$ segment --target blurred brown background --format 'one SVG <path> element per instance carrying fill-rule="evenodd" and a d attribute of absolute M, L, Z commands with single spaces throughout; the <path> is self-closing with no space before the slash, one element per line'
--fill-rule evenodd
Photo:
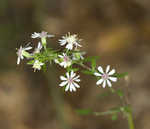
<path fill-rule="evenodd" d="M 82 50 L 86 51 L 89 56 L 97 55 L 101 57 L 98 64 L 105 67 L 108 63 L 119 71 L 117 72 L 129 72 L 130 102 L 133 109 L 134 118 L 136 129 L 150 129 L 150 99 L 150 78 L 149 80 L 150 73 L 150 1 L 148 0 L 67 0 L 0 0 L 0 82 L 0 129 L 84 129 L 126 129 L 128 128 L 126 120 L 120 116 L 118 120 L 112 121 L 110 116 L 98 117 L 90 115 L 88 116 L 81 116 L 75 113 L 75 110 L 81 108 L 89 108 L 95 111 L 104 111 L 119 104 L 119 99 L 115 96 L 109 96 L 105 98 L 100 98 L 99 95 L 109 89 L 103 89 L 95 85 L 96 80 L 85 75 L 81 74 L 82 80 L 80 89 L 75 93 L 63 93 L 61 88 L 58 87 L 59 82 L 59 76 L 65 71 L 58 67 L 57 65 L 55 69 L 50 67 L 47 73 L 39 72 L 34 73 L 31 67 L 25 65 L 25 62 L 21 62 L 21 65 L 16 66 L 16 48 L 27 43 L 32 41 L 36 45 L 35 40 L 30 40 L 31 33 L 36 32 L 40 32 L 43 30 L 56 35 L 55 39 L 49 40 L 49 47 L 58 48 L 59 46 L 57 42 L 59 37 L 67 33 L 67 32 L 76 33 L 83 39 L 82 46 L 83 44 Z M 112 85 L 115 87 L 124 87 L 126 83 L 125 79 L 121 79 L 116 83 Z"/>

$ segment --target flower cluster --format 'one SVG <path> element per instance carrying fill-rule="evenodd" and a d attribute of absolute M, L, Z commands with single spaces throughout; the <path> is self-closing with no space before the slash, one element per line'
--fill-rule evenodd
<path fill-rule="evenodd" d="M 40 40 L 38 43 L 36 48 L 31 52 L 28 51 L 28 50 L 32 51 L 30 50 L 34 47 L 31 47 L 31 43 L 27 45 L 24 47 L 20 46 L 20 47 L 21 48 L 17 49 L 17 54 L 18 58 L 17 61 L 17 65 L 19 65 L 21 60 L 25 58 L 29 60 L 27 64 L 31 65 L 35 72 L 37 70 L 45 69 L 46 64 L 48 63 L 52 64 L 52 62 L 62 67 L 67 71 L 65 76 L 59 76 L 62 81 L 59 85 L 60 87 L 64 87 L 65 85 L 65 91 L 76 91 L 77 88 L 81 87 L 77 84 L 80 82 L 79 75 L 76 75 L 75 71 L 79 71 L 79 68 L 77 68 L 76 69 L 77 65 L 82 67 L 86 69 L 87 70 L 82 73 L 89 73 L 96 76 L 99 80 L 95 83 L 100 86 L 102 83 L 102 87 L 105 88 L 107 84 L 110 88 L 112 85 L 110 81 L 116 82 L 117 80 L 114 69 L 110 71 L 110 66 L 108 65 L 105 72 L 101 66 L 98 67 L 98 70 L 96 70 L 96 62 L 95 58 L 84 57 L 85 53 L 85 52 L 80 51 L 80 47 L 82 47 L 81 42 L 81 41 L 76 34 L 72 34 L 72 35 L 69 33 L 59 39 L 58 42 L 64 49 L 56 50 L 51 49 L 53 48 L 47 48 L 47 38 L 51 38 L 55 35 L 51 35 L 46 32 L 42 31 L 43 32 L 39 33 L 34 32 L 31 36 L 31 38 L 39 38 Z M 92 63 L 91 64 L 91 68 L 87 66 L 84 64 L 88 62 Z M 76 67 L 74 68 L 74 63 Z"/>

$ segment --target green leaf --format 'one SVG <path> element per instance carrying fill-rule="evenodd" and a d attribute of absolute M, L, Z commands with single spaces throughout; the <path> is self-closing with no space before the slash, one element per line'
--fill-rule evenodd
<path fill-rule="evenodd" d="M 128 73 L 126 72 L 119 74 L 117 73 L 113 75 L 118 78 L 122 78 L 128 75 Z"/>
<path fill-rule="evenodd" d="M 96 66 L 96 60 L 94 59 L 92 60 L 91 61 L 91 65 L 93 72 L 95 70 Z"/>
<path fill-rule="evenodd" d="M 91 62 L 93 60 L 98 60 L 99 58 L 99 56 L 91 56 L 93 57 L 88 57 L 83 60 L 83 62 Z"/>
<path fill-rule="evenodd" d="M 124 95 L 123 91 L 120 90 L 122 89 L 119 89 L 116 91 L 119 97 L 120 95 L 121 99 Z"/>
<path fill-rule="evenodd" d="M 93 75 L 93 72 L 88 70 L 82 70 L 81 72 L 88 75 Z"/>
<path fill-rule="evenodd" d="M 34 62 L 34 60 L 31 60 L 27 62 L 27 64 L 32 65 Z"/>
<path fill-rule="evenodd" d="M 118 117 L 116 113 L 112 115 L 112 120 L 114 121 L 115 119 L 116 121 Z"/>
<path fill-rule="evenodd" d="M 76 110 L 77 113 L 81 115 L 88 115 L 92 113 L 93 112 L 89 109 L 80 109 Z"/>

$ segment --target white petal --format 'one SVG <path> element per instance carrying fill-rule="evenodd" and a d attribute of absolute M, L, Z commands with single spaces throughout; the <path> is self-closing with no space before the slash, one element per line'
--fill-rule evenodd
<path fill-rule="evenodd" d="M 63 56 L 62 55 L 58 55 L 58 57 L 63 58 Z"/>
<path fill-rule="evenodd" d="M 42 46 L 40 41 L 38 44 L 38 47 L 37 47 L 39 50 L 42 49 Z"/>
<path fill-rule="evenodd" d="M 68 84 L 65 89 L 65 91 L 68 91 L 70 86 L 69 84 Z"/>
<path fill-rule="evenodd" d="M 63 66 L 67 63 L 64 62 L 61 62 L 60 65 Z"/>
<path fill-rule="evenodd" d="M 20 55 L 20 59 L 24 59 L 23 55 Z"/>
<path fill-rule="evenodd" d="M 68 79 L 69 77 L 69 73 L 67 71 L 66 75 Z"/>
<path fill-rule="evenodd" d="M 107 79 L 107 83 L 110 88 L 112 85 L 110 81 L 108 80 Z"/>
<path fill-rule="evenodd" d="M 59 40 L 60 45 L 62 46 L 66 44 L 66 40 Z"/>
<path fill-rule="evenodd" d="M 80 79 L 75 79 L 74 81 L 78 82 L 82 81 Z"/>
<path fill-rule="evenodd" d="M 114 82 L 118 81 L 117 80 L 117 78 L 115 77 L 109 77 L 110 80 Z"/>
<path fill-rule="evenodd" d="M 70 44 L 67 44 L 66 48 L 70 50 L 74 49 L 73 48 L 73 45 L 69 43 Z"/>
<path fill-rule="evenodd" d="M 18 66 L 20 63 L 20 58 L 18 56 L 17 61 Z"/>
<path fill-rule="evenodd" d="M 60 79 L 63 80 L 67 80 L 64 76 L 60 76 Z"/>
<path fill-rule="evenodd" d="M 113 69 L 107 74 L 109 75 L 113 75 L 115 73 L 115 69 Z"/>
<path fill-rule="evenodd" d="M 76 91 L 76 89 L 73 84 L 71 86 L 73 91 Z"/>
<path fill-rule="evenodd" d="M 106 81 L 107 80 L 103 81 L 102 87 L 105 88 L 106 86 Z"/>
<path fill-rule="evenodd" d="M 110 65 L 108 65 L 106 69 L 106 72 L 107 74 L 110 69 Z"/>
<path fill-rule="evenodd" d="M 77 83 L 73 83 L 75 87 L 80 88 L 80 87 Z"/>
<path fill-rule="evenodd" d="M 80 77 L 79 75 L 75 77 L 72 79 L 76 81 L 79 77 Z"/>
<path fill-rule="evenodd" d="M 97 76 L 103 76 L 99 73 L 95 72 L 94 75 Z"/>
<path fill-rule="evenodd" d="M 98 68 L 98 70 L 99 72 L 104 73 L 103 69 L 100 65 Z"/>
<path fill-rule="evenodd" d="M 61 87 L 66 85 L 68 82 L 66 81 L 63 82 L 58 85 L 61 86 Z"/>
<path fill-rule="evenodd" d="M 71 72 L 71 78 L 73 78 L 76 74 L 72 71 Z"/>
<path fill-rule="evenodd" d="M 46 36 L 50 38 L 51 37 L 55 37 L 55 35 L 48 35 Z"/>
<path fill-rule="evenodd" d="M 96 84 L 97 85 L 99 85 L 105 80 L 101 79 L 97 81 Z"/>
<path fill-rule="evenodd" d="M 72 92 L 72 83 L 70 86 L 70 92 Z"/>
<path fill-rule="evenodd" d="M 31 47 L 26 47 L 28 48 L 24 48 L 24 50 L 29 50 L 33 48 Z"/>

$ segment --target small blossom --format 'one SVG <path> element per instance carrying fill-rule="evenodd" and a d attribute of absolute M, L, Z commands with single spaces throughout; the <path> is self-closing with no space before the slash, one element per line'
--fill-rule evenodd
<path fill-rule="evenodd" d="M 35 48 L 34 53 L 40 53 L 41 48 L 42 50 L 42 46 L 41 42 L 39 42 L 37 48 Z"/>
<path fill-rule="evenodd" d="M 66 47 L 68 50 L 72 50 L 73 49 L 74 45 L 77 50 L 77 47 L 81 47 L 81 45 L 79 44 L 81 40 L 81 39 L 78 39 L 78 38 L 76 34 L 70 35 L 70 33 L 68 33 L 68 35 L 65 36 L 62 36 L 62 39 L 59 40 L 60 45 L 63 46 L 66 45 Z M 67 44 L 67 45 L 66 44 Z"/>
<path fill-rule="evenodd" d="M 102 87 L 105 88 L 106 86 L 106 82 L 110 88 L 112 85 L 110 81 L 110 80 L 114 82 L 118 81 L 117 80 L 117 78 L 115 77 L 110 77 L 115 73 L 115 69 L 112 69 L 109 73 L 110 68 L 109 64 L 106 69 L 106 72 L 104 72 L 102 67 L 100 66 L 98 67 L 98 71 L 100 72 L 95 72 L 94 74 L 95 76 L 99 76 L 102 78 L 98 80 L 96 84 L 98 85 L 102 84 Z"/>
<path fill-rule="evenodd" d="M 37 68 L 37 70 L 40 70 L 42 65 L 43 65 L 45 64 L 39 61 L 40 60 L 35 60 L 34 65 L 33 63 L 34 72 Z"/>
<path fill-rule="evenodd" d="M 62 54 L 64 55 L 58 55 L 58 58 L 59 56 L 62 60 L 63 61 L 59 63 L 61 67 L 62 66 L 65 68 L 70 66 L 72 62 L 70 58 L 64 53 Z"/>
<path fill-rule="evenodd" d="M 26 52 L 26 50 L 29 50 L 33 48 L 29 46 L 28 47 L 24 47 L 24 49 L 21 45 L 17 52 L 17 57 L 18 55 L 17 62 L 18 66 L 20 63 L 21 58 L 23 61 L 25 55 L 26 58 L 27 57 L 29 57 L 29 53 Z"/>
<path fill-rule="evenodd" d="M 79 76 L 80 78 L 79 74 L 78 76 L 76 76 L 76 72 L 75 74 L 72 70 L 69 75 L 69 72 L 66 73 L 66 77 L 62 76 L 60 76 L 60 78 L 63 82 L 58 85 L 62 87 L 65 86 L 67 87 L 65 87 L 65 91 L 71 90 L 70 91 L 70 92 L 75 91 L 76 91 L 76 88 L 80 88 L 80 86 L 75 82 L 80 82 Z"/>
<path fill-rule="evenodd" d="M 31 38 L 44 38 L 48 37 L 49 38 L 54 37 L 54 35 L 50 35 L 46 33 L 48 32 L 43 31 L 40 33 L 33 32 L 35 33 L 31 35 Z"/>

